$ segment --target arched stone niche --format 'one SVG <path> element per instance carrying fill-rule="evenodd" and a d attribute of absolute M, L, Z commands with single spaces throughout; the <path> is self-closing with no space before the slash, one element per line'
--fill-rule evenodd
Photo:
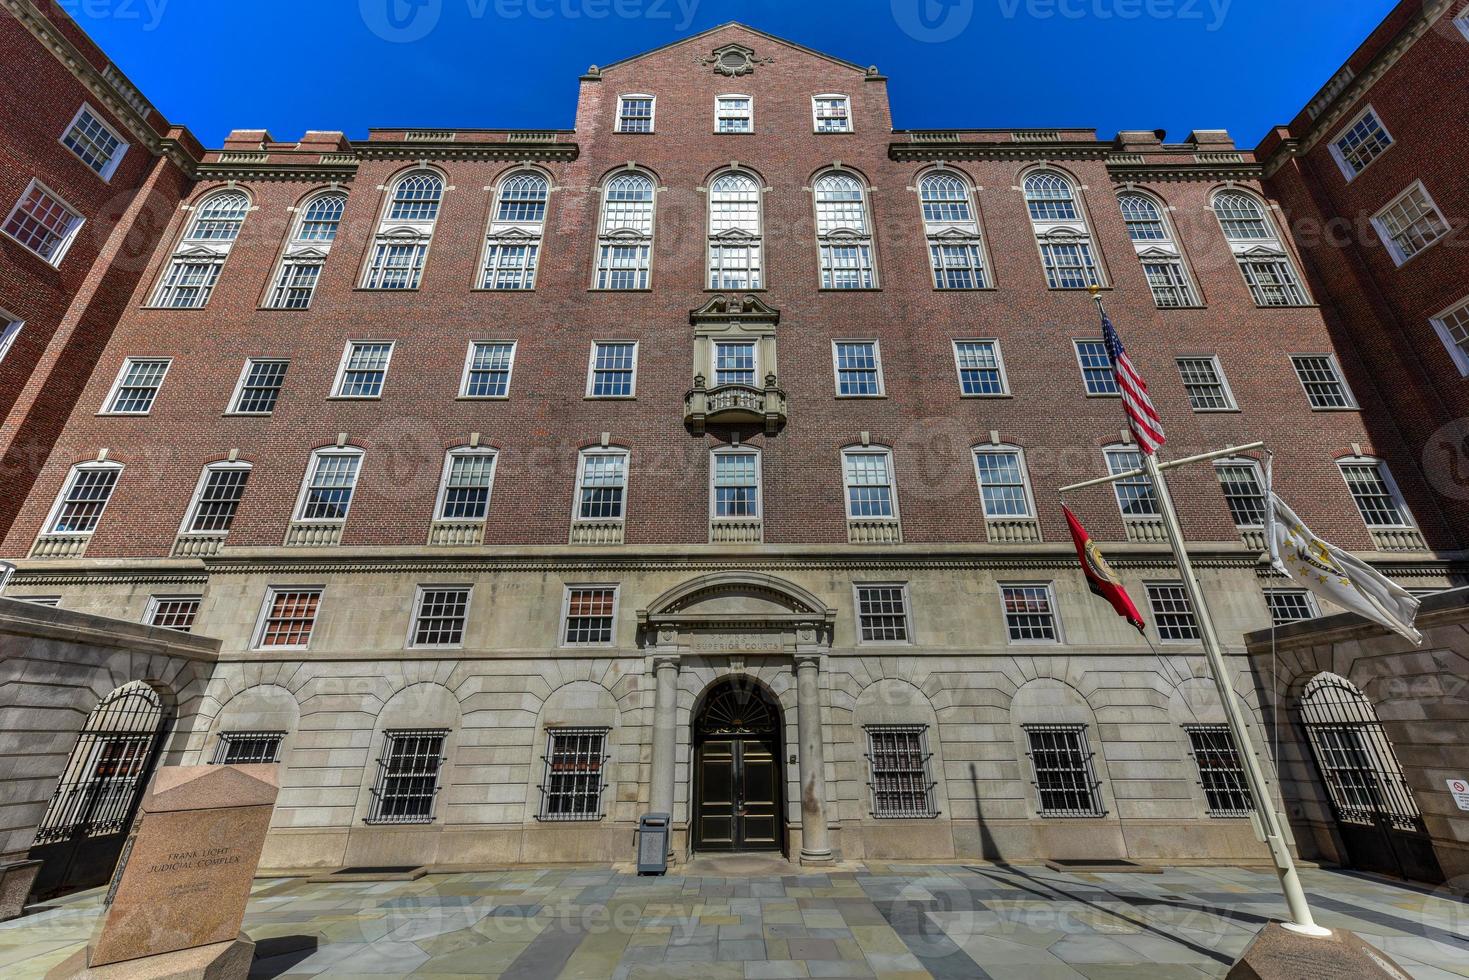
<path fill-rule="evenodd" d="M 640 646 L 661 653 L 726 654 L 787 654 L 829 648 L 836 612 L 807 590 L 783 579 L 757 573 L 725 572 L 700 576 L 664 593 L 637 614 Z"/>

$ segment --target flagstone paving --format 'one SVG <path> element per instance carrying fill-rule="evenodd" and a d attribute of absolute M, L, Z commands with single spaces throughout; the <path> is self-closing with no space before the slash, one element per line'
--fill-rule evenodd
<path fill-rule="evenodd" d="M 888 865 L 871 862 L 816 875 L 791 866 L 788 873 L 733 877 L 675 874 L 643 878 L 610 868 L 564 867 L 432 875 L 410 882 L 309 884 L 303 879 L 257 880 L 243 926 L 258 945 L 252 978 L 413 977 L 422 980 L 489 976 L 509 980 L 698 978 L 702 980 L 774 980 L 815 977 L 903 980 L 907 978 L 1157 980 L 1222 976 L 1262 924 L 1284 912 L 1272 873 L 1231 868 L 1173 869 L 1161 874 L 1065 874 L 1034 867 Z M 1306 869 L 1302 876 L 1321 924 L 1355 931 L 1423 980 L 1469 976 L 1469 906 L 1446 893 L 1348 873 Z M 98 922 L 102 892 L 97 890 L 51 903 L 19 920 L 0 925 L 0 977 L 37 977 L 85 943 Z"/>

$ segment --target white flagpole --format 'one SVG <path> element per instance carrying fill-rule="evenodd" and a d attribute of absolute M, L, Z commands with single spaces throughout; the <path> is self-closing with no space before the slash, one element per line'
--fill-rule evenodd
<path fill-rule="evenodd" d="M 1269 848 L 1292 921 L 1282 924 L 1284 928 L 1305 936 L 1326 937 L 1332 932 L 1315 923 L 1286 840 L 1280 813 L 1276 810 L 1254 743 L 1246 726 L 1243 709 L 1232 685 L 1221 645 L 1200 586 L 1184 546 L 1181 528 L 1162 471 L 1154 454 L 1142 453 L 1145 468 L 1155 489 L 1159 507 L 1184 589 L 1198 625 L 1207 660 L 1246 779 L 1254 807 L 1252 818 L 1258 835 Z M 1093 288 L 1092 294 L 1100 313 L 1104 313 L 1100 291 Z"/>

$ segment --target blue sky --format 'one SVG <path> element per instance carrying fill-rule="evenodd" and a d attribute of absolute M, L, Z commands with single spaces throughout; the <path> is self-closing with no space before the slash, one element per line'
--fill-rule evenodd
<path fill-rule="evenodd" d="M 895 125 L 901 128 L 1084 126 L 1110 138 L 1118 129 L 1166 129 L 1175 141 L 1194 129 L 1227 128 L 1246 148 L 1296 113 L 1394 5 L 1392 0 L 836 0 L 243 0 L 59 0 L 171 120 L 189 126 L 208 146 L 217 146 L 232 128 L 268 128 L 278 139 L 296 139 L 307 129 L 340 130 L 360 139 L 370 126 L 570 128 L 579 75 L 592 63 L 605 64 L 733 19 L 861 64 L 876 64 L 889 78 Z"/>

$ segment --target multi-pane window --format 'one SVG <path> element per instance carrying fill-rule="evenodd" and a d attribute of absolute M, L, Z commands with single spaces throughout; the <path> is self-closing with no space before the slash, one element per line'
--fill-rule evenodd
<path fill-rule="evenodd" d="M 246 464 L 222 463 L 206 467 L 190 514 L 185 523 L 184 533 L 226 533 L 230 530 L 250 477 L 251 467 Z"/>
<path fill-rule="evenodd" d="M 288 365 L 286 360 L 249 359 L 245 364 L 230 411 L 236 414 L 254 414 L 267 415 L 273 412 L 282 388 Z"/>
<path fill-rule="evenodd" d="M 141 359 L 127 358 L 124 363 L 104 410 L 107 414 L 128 414 L 145 415 L 149 412 L 171 363 L 169 359 Z"/>
<path fill-rule="evenodd" d="M 1159 516 L 1160 512 L 1153 485 L 1146 473 L 1138 473 L 1117 480 L 1111 483 L 1123 518 L 1150 518 Z M 1105 455 L 1109 473 L 1113 475 L 1141 470 L 1143 466 L 1142 454 L 1135 449 L 1106 449 Z"/>
<path fill-rule="evenodd" d="M 89 167 L 106 180 L 110 178 L 119 164 L 128 146 L 100 117 L 90 106 L 84 105 L 80 109 L 60 141 Z"/>
<path fill-rule="evenodd" d="M 655 100 L 653 96 L 643 95 L 619 96 L 616 131 L 622 133 L 652 133 L 654 126 L 654 110 Z"/>
<path fill-rule="evenodd" d="M 59 265 L 84 221 L 79 213 L 38 181 L 33 180 L 0 227 L 4 232 L 53 266 Z"/>
<path fill-rule="evenodd" d="M 1243 275 L 1257 305 L 1264 307 L 1305 305 L 1309 301 L 1298 280 L 1293 266 L 1285 258 L 1241 258 L 1239 264 Z"/>
<path fill-rule="evenodd" d="M 547 179 L 538 172 L 521 172 L 506 178 L 500 185 L 487 239 L 480 287 L 486 289 L 518 290 L 534 288 L 550 188 Z"/>
<path fill-rule="evenodd" d="M 878 345 L 876 341 L 835 341 L 833 345 L 837 390 L 838 397 L 878 396 L 883 394 L 883 383 Z"/>
<path fill-rule="evenodd" d="M 843 452 L 844 475 L 846 487 L 848 517 L 856 519 L 895 519 L 897 515 L 894 494 L 890 454 L 885 450 L 852 449 Z"/>
<path fill-rule="evenodd" d="M 757 381 L 757 343 L 752 340 L 747 341 L 715 341 L 714 346 L 714 386 L 735 384 L 755 386 Z"/>
<path fill-rule="evenodd" d="M 489 342 L 475 342 L 470 344 L 460 396 L 471 398 L 507 398 L 517 343 L 510 341 L 493 341 Z"/>
<path fill-rule="evenodd" d="M 1390 147 L 1394 142 L 1372 107 L 1368 107 L 1332 142 L 1331 151 L 1346 178 L 1350 181 Z"/>
<path fill-rule="evenodd" d="M 717 133 L 753 133 L 753 100 L 750 96 L 738 95 L 718 96 L 716 100 L 715 129 Z"/>
<path fill-rule="evenodd" d="M 220 734 L 212 764 L 236 765 L 269 764 L 279 761 L 279 753 L 285 734 L 281 732 L 228 732 Z"/>
<path fill-rule="evenodd" d="M 441 647 L 458 646 L 462 644 L 471 592 L 470 587 L 419 587 L 417 595 L 412 628 L 411 647 Z"/>
<path fill-rule="evenodd" d="M 206 306 L 219 277 L 222 267 L 242 229 L 244 221 L 250 210 L 250 199 L 242 190 L 225 190 L 210 194 L 195 206 L 192 219 L 177 248 L 174 257 L 159 284 L 152 301 L 153 306 L 180 309 L 198 309 Z"/>
<path fill-rule="evenodd" d="M 909 643 L 910 633 L 906 586 L 896 585 L 857 585 L 856 590 L 859 634 L 861 642 L 888 643 Z"/>
<path fill-rule="evenodd" d="M 1129 236 L 1133 242 L 1160 243 L 1171 241 L 1172 237 L 1160 208 L 1152 198 L 1138 194 L 1124 194 L 1119 197 L 1119 202 Z"/>
<path fill-rule="evenodd" d="M 337 192 L 328 192 L 312 198 L 302 210 L 295 236 L 295 240 L 303 242 L 326 243 L 333 242 L 337 236 L 346 203 L 346 194 Z"/>
<path fill-rule="evenodd" d="M 1447 234 L 1449 230 L 1448 224 L 1428 194 L 1420 180 L 1407 189 L 1373 217 L 1372 222 L 1396 263 L 1400 265 Z"/>
<path fill-rule="evenodd" d="M 1259 203 L 1251 196 L 1241 193 L 1221 193 L 1214 198 L 1214 210 L 1227 239 L 1231 241 L 1273 241 L 1277 238 L 1272 224 Z"/>
<path fill-rule="evenodd" d="M 362 281 L 363 289 L 410 290 L 420 287 L 426 257 L 440 210 L 444 189 L 443 179 L 435 172 L 420 170 L 404 174 L 389 188 L 388 198 Z"/>
<path fill-rule="evenodd" d="M 1103 395 L 1110 396 L 1121 395 L 1105 343 L 1100 340 L 1075 340 L 1074 344 L 1087 395 Z"/>
<path fill-rule="evenodd" d="M 1018 449 L 998 447 L 981 447 L 974 450 L 977 477 L 984 513 L 987 518 L 1021 518 L 1034 516 L 1023 457 Z"/>
<path fill-rule="evenodd" d="M 1274 225 L 1259 200 L 1243 191 L 1222 191 L 1213 197 L 1213 210 L 1254 300 L 1261 307 L 1300 306 L 1309 302 L 1296 270 L 1286 253 Z"/>
<path fill-rule="evenodd" d="M 1161 640 L 1176 642 L 1196 641 L 1200 639 L 1199 628 L 1186 592 L 1180 583 L 1147 584 L 1146 590 L 1155 626 Z"/>
<path fill-rule="evenodd" d="M 1217 358 L 1212 356 L 1198 357 L 1181 357 L 1177 359 L 1178 368 L 1192 408 L 1198 412 L 1217 411 L 1233 411 L 1236 407 L 1234 400 Z"/>
<path fill-rule="evenodd" d="M 18 337 L 23 326 L 23 321 L 13 318 L 0 309 L 0 363 L 2 363 Z"/>
<path fill-rule="evenodd" d="M 1070 182 L 1058 174 L 1051 172 L 1042 172 L 1028 176 L 1023 187 L 1030 217 L 1034 221 L 1075 221 L 1080 217 L 1075 200 L 1074 191 Z"/>
<path fill-rule="evenodd" d="M 601 818 L 604 768 L 607 760 L 607 728 L 548 728 L 541 807 L 538 816 L 541 821 L 563 821 L 596 820 Z"/>
<path fill-rule="evenodd" d="M 1079 289 L 1102 283 L 1092 248 L 1090 228 L 1077 202 L 1074 186 L 1069 179 L 1054 171 L 1038 171 L 1024 178 L 1023 189 L 1034 232 L 1036 236 L 1049 288 L 1056 289 Z"/>
<path fill-rule="evenodd" d="M 1355 401 L 1346 385 L 1334 356 L 1327 354 L 1291 355 L 1292 365 L 1308 397 L 1308 401 L 1312 409 L 1322 410 L 1331 409 L 1356 409 Z"/>
<path fill-rule="evenodd" d="M 563 645 L 610 645 L 613 641 L 617 591 L 615 587 L 576 587 L 567 589 L 563 636 Z"/>
<path fill-rule="evenodd" d="M 420 284 L 428 247 L 427 240 L 394 241 L 388 240 L 378 242 L 372 253 L 363 288 L 389 290 L 416 289 Z"/>
<path fill-rule="evenodd" d="M 197 596 L 152 596 L 149 600 L 145 621 L 147 625 L 186 633 L 191 632 L 201 604 L 201 599 Z"/>
<path fill-rule="evenodd" d="M 1194 725 L 1185 727 L 1190 740 L 1191 752 L 1198 770 L 1200 782 L 1206 797 L 1208 815 L 1214 817 L 1246 817 L 1253 808 L 1251 797 L 1242 764 L 1228 727 L 1224 725 Z"/>
<path fill-rule="evenodd" d="M 577 483 L 575 519 L 590 521 L 623 520 L 625 512 L 628 454 L 622 450 L 609 451 L 584 451 L 581 455 Z"/>
<path fill-rule="evenodd" d="M 763 246 L 759 180 L 741 171 L 723 174 L 713 180 L 709 188 L 708 258 L 709 266 L 708 284 L 710 289 L 760 289 L 764 285 L 762 264 Z"/>
<path fill-rule="evenodd" d="M 1193 287 L 1181 259 L 1149 257 L 1142 260 L 1142 266 L 1156 305 L 1160 308 L 1178 308 L 1198 305 L 1194 295 Z"/>
<path fill-rule="evenodd" d="M 988 396 L 1009 394 L 998 340 L 955 340 L 954 345 L 955 358 L 962 394 L 966 396 Z"/>
<path fill-rule="evenodd" d="M 1469 300 L 1464 300 L 1432 319 L 1432 324 L 1461 375 L 1469 376 Z M 0 357 L 3 357 L 3 343 L 0 343 Z"/>
<path fill-rule="evenodd" d="M 153 306 L 180 309 L 195 309 L 205 307 L 217 282 L 222 266 L 222 259 L 175 259 L 170 265 L 155 296 Z"/>
<path fill-rule="evenodd" d="M 53 516 L 48 525 L 48 533 L 69 534 L 90 534 L 95 530 L 118 481 L 122 467 L 114 464 L 83 464 L 74 467 L 59 499 Z"/>
<path fill-rule="evenodd" d="M 852 133 L 852 123 L 848 97 L 844 95 L 821 95 L 813 98 L 813 119 L 815 131 L 821 133 Z"/>
<path fill-rule="evenodd" d="M 319 260 L 303 261 L 288 258 L 282 261 L 275 285 L 269 300 L 269 306 L 278 309 L 309 309 L 323 266 Z"/>
<path fill-rule="evenodd" d="M 268 590 L 254 646 L 258 648 L 275 647 L 306 647 L 309 643 L 319 609 L 322 592 L 321 588 L 272 588 Z"/>
<path fill-rule="evenodd" d="M 751 519 L 760 517 L 760 457 L 754 451 L 720 450 L 713 453 L 712 494 L 712 516 L 716 519 Z"/>
<path fill-rule="evenodd" d="M 355 450 L 338 451 L 322 450 L 313 455 L 298 509 L 298 521 L 344 521 L 349 511 L 363 454 Z"/>
<path fill-rule="evenodd" d="M 388 218 L 393 221 L 428 222 L 436 220 L 443 195 L 443 183 L 437 174 L 426 172 L 408 174 L 394 185 L 390 202 Z"/>
<path fill-rule="evenodd" d="M 279 309 L 306 309 L 310 307 L 327 256 L 338 232 L 346 204 L 346 194 L 330 191 L 311 198 L 300 211 L 283 256 L 267 305 Z"/>
<path fill-rule="evenodd" d="M 197 206 L 191 227 L 184 237 L 186 241 L 202 241 L 231 242 L 237 239 L 250 206 L 248 195 L 238 191 L 225 191 L 209 196 Z"/>
<path fill-rule="evenodd" d="M 346 347 L 333 396 L 345 398 L 375 398 L 380 397 L 394 346 L 392 342 L 348 342 Z"/>
<path fill-rule="evenodd" d="M 1351 494 L 1367 527 L 1405 527 L 1412 526 L 1405 507 L 1383 463 L 1376 460 L 1359 459 L 1339 462 L 1339 466 Z"/>
<path fill-rule="evenodd" d="M 1097 283 L 1098 277 L 1090 245 L 1084 242 L 1063 242 L 1042 242 L 1041 248 L 1048 284 L 1052 289 L 1080 289 Z"/>
<path fill-rule="evenodd" d="M 1265 589 L 1264 596 L 1273 625 L 1280 626 L 1316 618 L 1319 614 L 1313 597 L 1307 590 L 1285 589 Z"/>
<path fill-rule="evenodd" d="M 1198 300 L 1168 219 L 1158 201 L 1144 194 L 1126 193 L 1118 198 L 1125 223 L 1158 308 L 1178 308 L 1198 305 Z"/>
<path fill-rule="evenodd" d="M 972 206 L 969 186 L 963 179 L 951 173 L 938 171 L 926 175 L 919 181 L 918 190 L 936 289 L 978 289 L 988 287 L 980 229 Z"/>
<path fill-rule="evenodd" d="M 1019 584 L 1015 585 L 1001 585 L 1001 597 L 1009 638 L 1013 642 L 1057 642 L 1059 638 L 1058 625 L 1050 586 L 1045 584 Z"/>
<path fill-rule="evenodd" d="M 639 172 L 623 172 L 607 181 L 604 189 L 595 288 L 614 290 L 645 289 L 649 287 L 651 254 L 654 232 L 654 184 L 649 177 Z"/>
<path fill-rule="evenodd" d="M 597 398 L 625 398 L 634 396 L 638 343 L 629 341 L 599 342 L 593 342 L 588 375 L 587 396 Z"/>
<path fill-rule="evenodd" d="M 447 457 L 437 518 L 447 521 L 481 521 L 486 518 L 492 491 L 497 456 L 493 451 L 468 449 L 451 452 Z"/>
<path fill-rule="evenodd" d="M 928 775 L 929 754 L 926 749 L 926 725 L 867 725 L 869 765 L 874 817 L 882 819 L 907 818 L 927 818 L 937 815 L 932 793 L 934 786 Z"/>
<path fill-rule="evenodd" d="M 860 289 L 875 288 L 876 280 L 871 233 L 866 200 L 866 187 L 860 179 L 849 173 L 836 172 L 825 174 L 816 180 L 813 188 L 821 277 L 820 286 L 824 289 Z"/>
<path fill-rule="evenodd" d="M 435 798 L 439 788 L 439 773 L 444 761 L 443 750 L 447 732 L 442 730 L 386 731 L 376 782 L 373 788 L 368 823 L 432 823 Z"/>
<path fill-rule="evenodd" d="M 1039 815 L 1053 817 L 1095 817 L 1105 815 L 1084 725 L 1024 725 L 1028 743 L 1028 753 L 1034 773 Z"/>
<path fill-rule="evenodd" d="M 1258 465 L 1251 459 L 1231 459 L 1215 462 L 1214 467 L 1221 490 L 1236 527 L 1241 528 L 1258 528 L 1264 526 L 1267 503 Z"/>

